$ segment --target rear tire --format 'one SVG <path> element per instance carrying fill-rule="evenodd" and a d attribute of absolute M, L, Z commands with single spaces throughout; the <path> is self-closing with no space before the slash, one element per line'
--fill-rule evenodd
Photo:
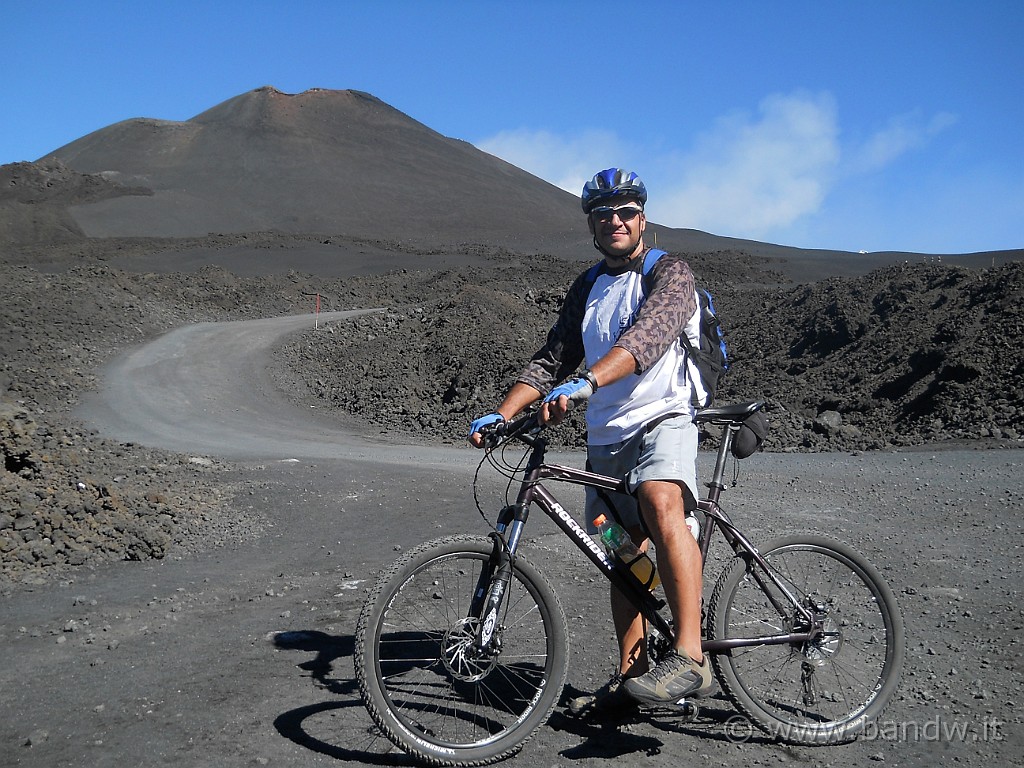
<path fill-rule="evenodd" d="M 492 540 L 478 537 L 454 536 L 421 545 L 403 556 L 380 576 L 363 607 L 356 630 L 354 660 L 356 677 L 370 716 L 392 742 L 411 755 L 433 765 L 480 765 L 500 760 L 517 752 L 549 715 L 561 693 L 567 672 L 567 629 L 564 613 L 556 596 L 540 573 L 520 555 L 517 559 L 500 614 L 501 653 L 494 655 L 474 654 L 476 619 L 469 614 L 475 591 L 487 588 L 492 574 Z"/>
<path fill-rule="evenodd" d="M 774 539 L 760 552 L 783 582 L 804 606 L 814 605 L 822 617 L 824 634 L 813 642 L 743 647 L 712 656 L 712 662 L 724 691 L 743 714 L 776 740 L 803 745 L 835 744 L 853 740 L 883 711 L 897 689 L 905 655 L 904 625 L 895 597 L 877 570 L 852 548 L 828 537 L 799 535 Z M 754 579 L 755 572 L 764 572 L 747 556 L 738 556 L 722 572 L 709 603 L 709 624 L 716 638 L 746 638 L 797 631 L 797 613 L 772 584 L 770 601 Z"/>

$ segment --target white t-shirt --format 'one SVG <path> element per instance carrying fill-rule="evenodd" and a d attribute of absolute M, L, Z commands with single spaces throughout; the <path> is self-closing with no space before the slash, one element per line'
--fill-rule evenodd
<path fill-rule="evenodd" d="M 593 445 L 610 445 L 630 438 L 649 422 L 668 413 L 693 413 L 691 381 L 699 381 L 694 363 L 688 363 L 693 369 L 690 376 L 686 376 L 687 353 L 678 338 L 657 361 L 641 374 L 631 374 L 618 381 L 599 388 L 588 401 L 587 412 L 588 442 Z M 623 332 L 632 325 L 645 299 L 642 273 L 631 270 L 618 275 L 600 274 L 590 291 L 585 310 L 582 331 L 586 363 L 589 368 L 611 350 Z M 686 334 L 695 346 L 699 346 L 700 309 L 695 295 L 696 310 L 686 323 Z"/>

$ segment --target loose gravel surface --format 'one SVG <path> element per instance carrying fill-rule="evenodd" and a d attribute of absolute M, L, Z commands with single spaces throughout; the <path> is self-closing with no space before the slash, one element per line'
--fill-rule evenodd
<path fill-rule="evenodd" d="M 16 766 L 408 764 L 371 726 L 352 681 L 352 631 L 367 586 L 385 563 L 418 542 L 452 532 L 487 532 L 473 501 L 472 478 L 479 454 L 458 444 L 469 418 L 486 409 L 549 324 L 566 283 L 566 263 L 490 252 L 479 265 L 317 279 L 298 272 L 247 276 L 204 265 L 187 275 L 130 269 L 155 246 L 127 240 L 98 258 L 93 246 L 71 246 L 34 266 L 5 264 L 0 289 L 3 338 L 0 500 L 0 637 L 12 660 L 0 675 L 0 754 Z M 831 533 L 863 551 L 891 582 L 906 618 L 908 661 L 901 690 L 873 734 L 848 746 L 809 749 L 780 746 L 742 729 L 725 699 L 711 699 L 692 723 L 669 710 L 598 728 L 557 712 L 514 762 L 532 765 L 679 764 L 682 760 L 739 766 L 796 762 L 827 765 L 1013 764 L 1023 752 L 1020 701 L 1022 451 L 1018 447 L 1021 406 L 1019 266 L 974 271 L 937 264 L 897 266 L 859 278 L 769 289 L 742 255 L 725 254 L 736 279 L 716 275 L 711 254 L 693 258 L 723 305 L 736 363 L 723 399 L 768 398 L 773 429 L 769 450 L 740 464 L 738 486 L 726 492 L 725 507 L 757 541 L 800 529 Z M 227 402 L 251 410 L 248 447 L 236 451 L 169 432 L 125 433 L 136 426 L 76 415 L 126 381 L 122 354 L 162 345 L 163 374 L 146 380 L 168 406 L 183 400 L 217 415 Z M 551 578 L 569 610 L 573 641 L 567 695 L 596 686 L 612 668 L 612 637 L 604 590 L 547 521 L 536 521 L 529 542 L 530 558 Z M 332 310 L 382 307 L 384 311 L 297 331 L 288 322 L 267 334 L 247 366 L 208 380 L 187 372 L 194 346 L 173 347 L 173 328 L 307 313 L 317 289 Z M 320 454 L 261 431 L 293 420 L 319 432 L 307 442 L 335 446 Z M 488 513 L 503 502 L 504 479 L 484 473 L 478 495 Z M 260 244 L 275 257 L 301 251 L 303 242 L 266 236 Z M 567 461 L 581 461 L 571 425 L 560 440 Z M 225 361 L 241 336 L 220 334 Z M 202 242 L 212 254 L 239 243 Z M 578 492 L 566 489 L 564 502 L 577 508 Z M 204 434 L 218 432 L 213 414 Z"/>

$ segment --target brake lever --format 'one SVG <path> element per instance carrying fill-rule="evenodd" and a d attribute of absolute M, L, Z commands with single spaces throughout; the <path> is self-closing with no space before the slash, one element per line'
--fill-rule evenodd
<path fill-rule="evenodd" d="M 487 450 L 493 450 L 505 440 L 515 438 L 522 440 L 530 444 L 533 437 L 540 433 L 547 425 L 541 423 L 537 413 L 525 415 L 511 421 L 503 421 L 487 426 L 482 433 L 483 447 Z"/>

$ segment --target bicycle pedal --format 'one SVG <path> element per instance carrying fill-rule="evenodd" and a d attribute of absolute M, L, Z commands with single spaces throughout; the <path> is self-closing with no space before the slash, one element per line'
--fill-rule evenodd
<path fill-rule="evenodd" d="M 699 706 L 695 701 L 683 698 L 677 701 L 676 705 L 679 709 L 681 717 L 687 721 L 695 720 L 699 715 Z"/>

